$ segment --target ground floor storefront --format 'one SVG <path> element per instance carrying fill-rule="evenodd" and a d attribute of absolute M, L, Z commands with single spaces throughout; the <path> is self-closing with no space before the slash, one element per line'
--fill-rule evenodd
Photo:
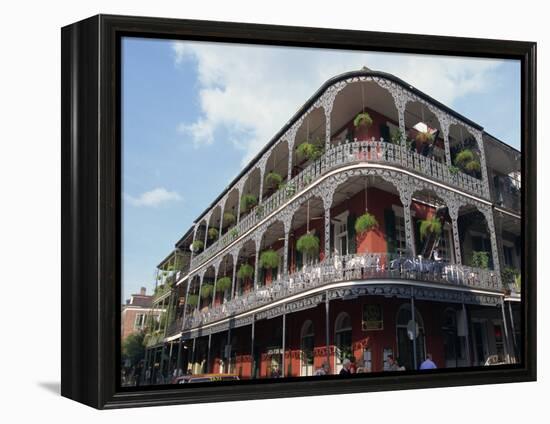
<path fill-rule="evenodd" d="M 452 301 L 448 302 L 412 296 L 362 295 L 350 291 L 332 295 L 327 292 L 316 302 L 302 302 L 301 307 L 286 306 L 275 313 L 250 316 L 248 324 L 220 331 L 216 329 L 205 334 L 197 333 L 184 340 L 174 339 L 158 349 L 160 356 L 153 355 L 166 383 L 177 368 L 194 374 L 213 373 L 233 373 L 244 379 L 257 378 L 312 376 L 327 363 L 330 375 L 339 373 L 345 359 L 350 359 L 356 367 L 365 372 L 381 372 L 389 369 L 389 356 L 394 357 L 400 366 L 407 370 L 417 370 L 429 353 L 438 368 L 452 368 L 518 362 L 520 348 L 517 342 L 520 325 L 517 311 L 519 303 L 504 302 L 500 296 L 486 297 L 490 302 L 484 303 Z"/>

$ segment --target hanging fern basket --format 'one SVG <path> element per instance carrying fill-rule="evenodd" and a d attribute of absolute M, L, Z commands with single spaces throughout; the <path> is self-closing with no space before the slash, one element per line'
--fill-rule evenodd
<path fill-rule="evenodd" d="M 198 305 L 198 295 L 196 294 L 190 294 L 187 298 L 186 304 L 193 307 Z"/>
<path fill-rule="evenodd" d="M 218 293 L 222 293 L 229 289 L 231 286 L 232 282 L 230 278 L 228 277 L 223 277 L 219 279 L 218 279 L 216 283 L 216 292 Z"/>
<path fill-rule="evenodd" d="M 262 252 L 259 260 L 260 262 L 260 266 L 265 269 L 273 269 L 278 267 L 279 265 L 279 260 L 280 262 L 279 255 L 275 251 L 270 249 L 263 252 Z"/>
<path fill-rule="evenodd" d="M 416 138 L 416 140 L 423 144 L 428 143 L 432 143 L 434 140 L 434 136 L 431 132 L 427 131 L 420 131 L 422 132 L 418 132 L 415 138 Z"/>
<path fill-rule="evenodd" d="M 366 112 L 362 112 L 357 115 L 354 120 L 354 127 L 357 128 L 362 127 L 369 128 L 373 123 L 373 121 L 370 115 Z"/>
<path fill-rule="evenodd" d="M 245 211 L 249 211 L 252 208 L 257 205 L 258 202 L 257 197 L 251 194 L 246 194 L 242 196 L 241 201 L 241 210 Z"/>
<path fill-rule="evenodd" d="M 273 188 L 277 188 L 282 183 L 283 179 L 281 175 L 276 172 L 272 171 L 273 172 L 268 173 L 266 177 L 266 182 L 269 187 Z"/>
<path fill-rule="evenodd" d="M 219 232 L 218 229 L 214 228 L 210 228 L 208 231 L 208 236 L 209 240 L 216 240 L 218 237 Z"/>
<path fill-rule="evenodd" d="M 440 220 L 436 217 L 432 217 L 421 221 L 420 226 L 420 237 L 423 241 L 428 235 L 433 234 L 437 236 L 441 235 L 442 229 L 442 225 Z"/>
<path fill-rule="evenodd" d="M 200 240 L 195 240 L 192 244 L 192 250 L 195 254 L 196 253 L 203 249 L 204 245 L 204 242 Z"/>
<path fill-rule="evenodd" d="M 303 254 L 315 254 L 319 252 L 319 237 L 309 233 L 304 235 L 299 238 L 296 245 L 296 249 Z"/>
<path fill-rule="evenodd" d="M 366 233 L 379 225 L 374 215 L 367 212 L 360 216 L 356 219 L 354 227 L 357 234 L 362 234 Z"/>
<path fill-rule="evenodd" d="M 238 278 L 243 279 L 251 278 L 254 274 L 254 269 L 251 265 L 247 264 L 242 264 L 239 269 L 237 273 Z"/>
<path fill-rule="evenodd" d="M 234 224 L 236 219 L 234 214 L 230 212 L 225 212 L 223 215 L 223 223 L 224 227 L 229 226 Z"/>
<path fill-rule="evenodd" d="M 204 299 L 208 298 L 212 295 L 213 291 L 213 284 L 207 283 L 209 284 L 203 284 L 200 295 L 202 299 Z"/>

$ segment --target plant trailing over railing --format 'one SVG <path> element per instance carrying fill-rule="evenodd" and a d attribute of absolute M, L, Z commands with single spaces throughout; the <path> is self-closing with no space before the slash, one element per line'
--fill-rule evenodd
<path fill-rule="evenodd" d="M 399 145 L 402 142 L 404 134 L 403 133 L 400 129 L 392 129 L 390 132 L 390 140 L 387 140 L 393 144 Z"/>
<path fill-rule="evenodd" d="M 241 210 L 245 212 L 249 211 L 252 208 L 257 205 L 258 201 L 257 197 L 251 194 L 244 194 L 241 198 Z"/>
<path fill-rule="evenodd" d="M 254 268 L 249 264 L 245 264 L 247 263 L 241 265 L 237 273 L 238 278 L 243 279 L 252 278 L 254 274 Z"/>
<path fill-rule="evenodd" d="M 424 144 L 427 143 L 432 143 L 434 140 L 434 134 L 432 133 L 428 130 L 429 131 L 419 131 L 416 135 L 415 139 L 419 142 Z"/>
<path fill-rule="evenodd" d="M 471 175 L 477 174 L 481 169 L 480 161 L 476 153 L 470 149 L 463 149 L 456 155 L 455 160 L 455 164 L 461 169 L 465 172 Z"/>
<path fill-rule="evenodd" d="M 195 254 L 196 253 L 203 249 L 204 245 L 204 242 L 201 240 L 196 240 L 191 244 L 192 250 Z"/>
<path fill-rule="evenodd" d="M 225 212 L 223 215 L 223 226 L 230 226 L 234 224 L 236 219 L 234 214 L 230 212 Z"/>
<path fill-rule="evenodd" d="M 502 280 L 502 281 L 505 287 L 510 288 L 511 288 L 515 285 L 519 287 L 521 280 L 521 275 L 519 270 L 515 268 L 511 267 L 505 267 L 501 274 Z"/>
<path fill-rule="evenodd" d="M 275 189 L 279 187 L 283 180 L 283 178 L 281 175 L 274 171 L 267 173 L 266 180 L 266 182 L 269 187 L 273 189 Z"/>
<path fill-rule="evenodd" d="M 208 238 L 211 240 L 216 240 L 218 237 L 219 232 L 218 229 L 214 228 L 209 228 L 208 233 Z"/>
<path fill-rule="evenodd" d="M 298 240 L 295 248 L 303 254 L 308 254 L 313 255 L 319 252 L 319 238 L 313 234 L 308 233 L 301 236 Z"/>
<path fill-rule="evenodd" d="M 255 210 L 256 216 L 259 220 L 261 218 L 264 211 L 264 209 L 263 205 L 258 205 Z"/>
<path fill-rule="evenodd" d="M 419 231 L 421 240 L 423 240 L 429 235 L 434 233 L 438 237 L 441 233 L 442 229 L 442 225 L 440 219 L 434 216 L 435 217 L 428 218 L 420 221 L 420 229 Z"/>
<path fill-rule="evenodd" d="M 355 118 L 353 123 L 355 128 L 363 127 L 368 128 L 373 124 L 373 121 L 370 115 L 366 112 L 360 112 Z"/>
<path fill-rule="evenodd" d="M 238 237 L 239 233 L 238 229 L 235 227 L 233 227 L 229 232 L 229 236 L 234 239 Z"/>
<path fill-rule="evenodd" d="M 231 278 L 226 276 L 221 278 L 217 280 L 216 285 L 216 292 L 218 293 L 222 293 L 229 289 L 231 287 L 232 283 Z"/>
<path fill-rule="evenodd" d="M 453 175 L 458 175 L 459 171 L 460 173 L 460 168 L 456 167 L 458 166 L 450 165 L 448 168 L 450 174 Z"/>
<path fill-rule="evenodd" d="M 320 158 L 324 152 L 324 149 L 317 144 L 316 143 L 312 143 L 308 141 L 304 141 L 304 142 L 300 144 L 297 148 L 297 153 L 301 158 L 305 158 L 309 160 L 316 160 Z"/>
<path fill-rule="evenodd" d="M 192 307 L 197 306 L 199 297 L 198 296 L 197 294 L 189 294 L 186 301 L 186 305 L 188 305 Z"/>
<path fill-rule="evenodd" d="M 485 251 L 473 251 L 472 254 L 471 259 L 471 263 L 473 267 L 476 267 L 482 269 L 488 269 L 489 261 L 489 253 Z"/>
<path fill-rule="evenodd" d="M 357 234 L 363 234 L 378 226 L 378 223 L 374 215 L 369 213 L 370 212 L 366 212 L 360 216 L 356 219 L 354 227 Z"/>
<path fill-rule="evenodd" d="M 200 295 L 202 299 L 204 299 L 208 298 L 212 295 L 213 291 L 213 284 L 207 283 L 205 284 L 203 284 L 201 289 L 200 291 Z"/>
<path fill-rule="evenodd" d="M 296 187 L 294 183 L 287 183 L 289 184 L 282 183 L 279 187 L 280 190 L 284 190 L 286 194 L 287 197 L 289 197 L 293 196 L 296 192 Z"/>
<path fill-rule="evenodd" d="M 278 254 L 274 250 L 270 249 L 261 253 L 259 261 L 260 261 L 260 266 L 265 269 L 273 269 L 278 267 L 280 259 Z"/>

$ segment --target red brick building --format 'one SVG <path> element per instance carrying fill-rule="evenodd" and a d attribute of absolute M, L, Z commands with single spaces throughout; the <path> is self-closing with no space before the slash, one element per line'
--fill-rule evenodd
<path fill-rule="evenodd" d="M 170 320 L 163 343 L 149 357 L 167 357 L 163 372 L 168 375 L 175 366 L 198 373 L 236 372 L 240 377 L 311 376 L 326 362 L 332 374 L 339 372 L 345 359 L 352 359 L 366 372 L 385 372 L 390 354 L 407 370 L 417 370 L 429 352 L 438 367 L 462 367 L 520 360 L 521 347 L 518 321 L 520 252 L 520 153 L 485 132 L 482 127 L 392 75 L 363 69 L 334 77 L 324 84 L 210 205 L 175 246 L 178 252 L 192 252 L 179 264 L 177 277 L 168 302 Z"/>
<path fill-rule="evenodd" d="M 146 294 L 146 288 L 142 287 L 139 294 L 132 294 L 131 296 L 122 307 L 121 330 L 121 337 L 123 341 L 128 335 L 145 329 L 145 328 L 148 317 L 153 316 L 157 317 L 160 316 L 160 311 L 152 309 L 153 297 L 154 296 Z"/>

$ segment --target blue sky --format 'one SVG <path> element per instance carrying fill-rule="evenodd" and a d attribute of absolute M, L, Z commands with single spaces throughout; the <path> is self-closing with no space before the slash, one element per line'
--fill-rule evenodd
<path fill-rule="evenodd" d="M 508 61 L 378 53 L 351 52 L 311 49 L 253 46 L 124 38 L 122 51 L 123 119 L 123 286 L 124 299 L 144 285 L 150 292 L 154 286 L 155 267 L 169 252 L 195 219 L 324 81 L 337 74 L 364 66 L 394 74 L 481 125 L 491 134 L 519 149 L 520 141 L 520 67 L 518 61 Z"/>

